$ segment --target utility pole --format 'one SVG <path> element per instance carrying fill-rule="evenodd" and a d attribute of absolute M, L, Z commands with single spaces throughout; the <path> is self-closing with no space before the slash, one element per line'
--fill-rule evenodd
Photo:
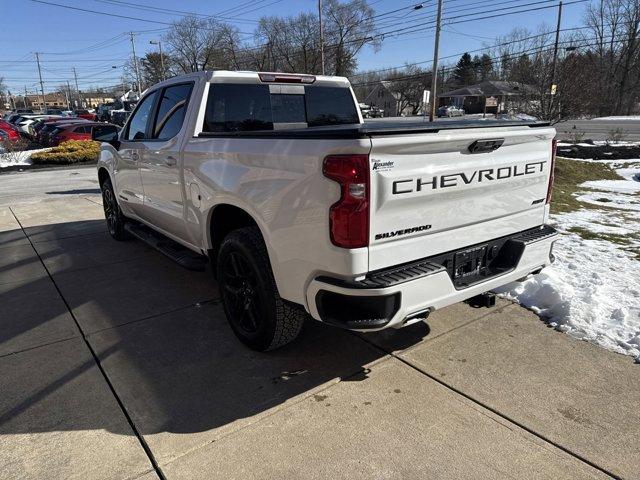
<path fill-rule="evenodd" d="M 27 97 L 27 87 L 25 86 L 24 88 L 25 94 L 23 98 L 23 102 L 25 110 L 27 107 L 27 101 L 26 103 Z"/>
<path fill-rule="evenodd" d="M 77 108 L 82 108 L 82 104 L 80 96 L 80 93 L 78 85 L 77 74 L 76 69 L 77 68 L 73 67 L 73 70 L 75 82 L 77 97 L 77 104 L 78 102 Z"/>
<path fill-rule="evenodd" d="M 430 122 L 434 121 L 436 108 L 437 82 L 437 75 L 440 37 L 442 14 L 442 6 L 443 0 L 438 0 L 434 48 L 434 52 L 432 68 L 431 97 L 430 111 L 429 118 Z"/>
<path fill-rule="evenodd" d="M 139 74 L 138 63 L 135 50 L 134 37 L 134 33 L 130 31 L 130 37 L 132 49 L 135 72 L 139 97 L 141 97 L 142 90 L 141 89 L 140 76 Z"/>
<path fill-rule="evenodd" d="M 323 27 L 322 4 L 322 0 L 318 0 L 319 25 L 320 31 L 320 42 L 321 64 L 321 74 L 325 76 L 325 66 L 324 43 L 324 31 Z"/>
<path fill-rule="evenodd" d="M 42 99 L 42 106 L 43 114 L 46 109 L 45 97 L 44 90 L 44 86 L 42 78 L 40 62 L 39 57 L 39 53 L 35 52 L 36 59 L 38 68 L 39 80 L 40 85 L 41 89 Z"/>
<path fill-rule="evenodd" d="M 13 111 L 14 109 L 15 111 L 16 107 L 15 101 L 12 95 L 10 90 L 8 90 L 8 91 L 9 102 Z"/>
<path fill-rule="evenodd" d="M 550 93 L 553 95 L 555 94 L 556 86 L 556 77 L 557 61 L 559 41 L 561 23 L 562 11 L 562 1 L 560 1 L 558 5 L 557 27 L 556 32 L 554 48 L 552 68 L 551 87 Z"/>
<path fill-rule="evenodd" d="M 67 83 L 68 101 L 68 110 L 72 110 L 71 106 L 71 102 L 72 96 L 70 85 L 68 80 L 65 82 Z"/>

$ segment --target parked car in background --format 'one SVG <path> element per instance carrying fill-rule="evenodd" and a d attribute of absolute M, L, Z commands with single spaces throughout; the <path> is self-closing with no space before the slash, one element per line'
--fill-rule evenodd
<path fill-rule="evenodd" d="M 361 102 L 359 105 L 363 118 L 383 118 L 383 110 L 375 106 L 370 106 Z"/>
<path fill-rule="evenodd" d="M 5 140 L 17 141 L 21 138 L 20 134 L 18 130 L 15 126 L 8 122 L 4 120 L 0 120 L 0 130 L 5 136 Z"/>
<path fill-rule="evenodd" d="M 72 124 L 89 122 L 87 120 L 75 118 L 76 117 L 61 117 L 63 118 L 42 119 L 34 125 L 34 137 L 37 142 L 44 145 L 46 137 L 58 126 Z"/>
<path fill-rule="evenodd" d="M 15 125 L 16 120 L 22 116 L 24 114 L 16 113 L 12 113 L 5 118 L 6 121 L 14 125 Z"/>
<path fill-rule="evenodd" d="M 4 130 L 0 130 L 0 153 L 4 153 L 5 150 L 2 144 L 8 140 L 8 135 Z"/>
<path fill-rule="evenodd" d="M 112 110 L 110 113 L 110 117 L 111 123 L 121 126 L 124 126 L 131 113 L 131 111 L 121 109 L 119 110 Z"/>
<path fill-rule="evenodd" d="M 61 131 L 68 127 L 83 124 L 92 123 L 86 120 L 74 118 L 50 123 L 44 126 L 39 133 L 36 139 L 42 146 L 46 147 L 53 146 L 54 141 L 53 138 Z"/>
<path fill-rule="evenodd" d="M 17 121 L 17 126 L 20 132 L 29 138 L 33 138 L 35 134 L 33 128 L 34 123 L 40 120 L 45 119 L 60 119 L 64 117 L 57 115 L 28 115 Z"/>
<path fill-rule="evenodd" d="M 438 108 L 437 113 L 437 117 L 445 117 L 464 116 L 465 114 L 464 109 L 454 105 L 444 106 Z"/>
<path fill-rule="evenodd" d="M 109 103 L 107 104 L 99 104 L 96 110 L 97 120 L 100 121 L 110 121 L 110 111 L 119 107 L 114 103 Z"/>
<path fill-rule="evenodd" d="M 72 140 L 87 141 L 91 140 L 93 126 L 99 125 L 104 127 L 105 123 L 97 122 L 84 122 L 80 123 L 59 125 L 50 133 L 48 145 L 54 147 L 66 141 Z"/>
<path fill-rule="evenodd" d="M 91 121 L 96 121 L 97 117 L 95 113 L 92 113 L 85 109 L 78 109 L 74 111 L 74 113 L 77 118 L 80 118 Z"/>
<path fill-rule="evenodd" d="M 34 112 L 32 109 L 28 108 L 18 108 L 14 110 L 13 113 L 20 114 L 33 114 Z"/>
<path fill-rule="evenodd" d="M 53 108 L 48 108 L 44 110 L 43 114 L 46 115 L 62 115 L 62 111 L 61 109 Z"/>

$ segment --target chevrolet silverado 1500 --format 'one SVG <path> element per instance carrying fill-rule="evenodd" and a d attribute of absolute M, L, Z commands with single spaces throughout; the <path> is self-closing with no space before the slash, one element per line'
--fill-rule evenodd
<path fill-rule="evenodd" d="M 117 240 L 131 234 L 144 239 L 188 268 L 202 268 L 209 262 L 218 281 L 224 310 L 234 332 L 246 345 L 259 350 L 274 349 L 296 338 L 306 317 L 359 332 L 401 327 L 423 320 L 432 311 L 470 298 L 536 272 L 551 262 L 555 230 L 546 225 L 553 178 L 555 130 L 545 123 L 521 121 L 364 122 L 352 90 L 346 78 L 290 74 L 216 71 L 194 73 L 170 79 L 147 89 L 121 133 L 113 126 L 94 127 L 93 138 L 103 142 L 97 168 L 109 232 Z"/>

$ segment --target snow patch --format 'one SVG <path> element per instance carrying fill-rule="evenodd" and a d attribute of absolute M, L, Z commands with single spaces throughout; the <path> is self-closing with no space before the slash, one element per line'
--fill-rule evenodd
<path fill-rule="evenodd" d="M 640 121 L 640 116 L 635 115 L 637 116 L 612 116 L 598 117 L 591 119 L 600 121 L 602 120 L 607 121 L 621 121 L 625 120 Z"/>
<path fill-rule="evenodd" d="M 578 200 L 608 208 L 604 209 L 584 209 L 560 215 L 552 215 L 551 220 L 561 234 L 554 246 L 555 262 L 540 273 L 522 282 L 514 282 L 496 291 L 502 296 L 517 302 L 536 313 L 551 326 L 576 338 L 586 340 L 616 352 L 633 356 L 640 362 L 640 262 L 628 249 L 638 251 L 640 247 L 640 217 L 636 212 L 640 211 L 640 198 L 635 192 L 640 191 L 640 164 L 616 171 L 626 180 L 597 180 L 586 182 L 580 186 L 605 190 L 580 194 Z M 569 231 L 574 228 L 579 228 L 603 235 L 614 235 L 624 239 L 624 244 L 620 245 L 606 240 L 586 240 Z"/>
<path fill-rule="evenodd" d="M 15 166 L 23 166 L 31 165 L 32 163 L 30 158 L 32 154 L 38 152 L 42 152 L 50 150 L 50 148 L 42 148 L 44 149 L 39 149 L 20 151 L 8 153 L 4 153 L 0 154 L 0 168 L 3 168 Z"/>
<path fill-rule="evenodd" d="M 610 191 L 610 192 L 629 193 L 640 192 L 640 181 L 630 180 L 603 180 L 589 181 L 582 183 L 579 187 Z"/>
<path fill-rule="evenodd" d="M 514 282 L 497 291 L 502 296 L 515 301 L 535 312 L 551 326 L 576 338 L 586 340 L 622 354 L 632 355 L 640 361 L 640 268 L 639 262 L 610 242 L 598 240 L 584 240 L 576 234 L 563 234 L 554 246 L 555 263 L 524 282 Z"/>

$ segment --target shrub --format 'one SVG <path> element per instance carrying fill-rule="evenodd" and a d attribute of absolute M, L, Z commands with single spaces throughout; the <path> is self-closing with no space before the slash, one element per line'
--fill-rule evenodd
<path fill-rule="evenodd" d="M 626 132 L 620 128 L 617 128 L 609 130 L 607 139 L 605 141 L 608 146 L 612 143 L 617 143 L 623 141 L 626 137 Z"/>
<path fill-rule="evenodd" d="M 582 143 L 582 140 L 583 142 L 585 136 L 585 132 L 576 130 L 574 131 L 573 131 L 568 134 L 569 140 L 569 142 L 573 144 Z"/>
<path fill-rule="evenodd" d="M 45 152 L 38 152 L 31 155 L 32 164 L 69 164 L 85 162 L 97 162 L 100 151 L 100 143 L 92 141 L 83 141 L 69 140 L 50 150 Z"/>

